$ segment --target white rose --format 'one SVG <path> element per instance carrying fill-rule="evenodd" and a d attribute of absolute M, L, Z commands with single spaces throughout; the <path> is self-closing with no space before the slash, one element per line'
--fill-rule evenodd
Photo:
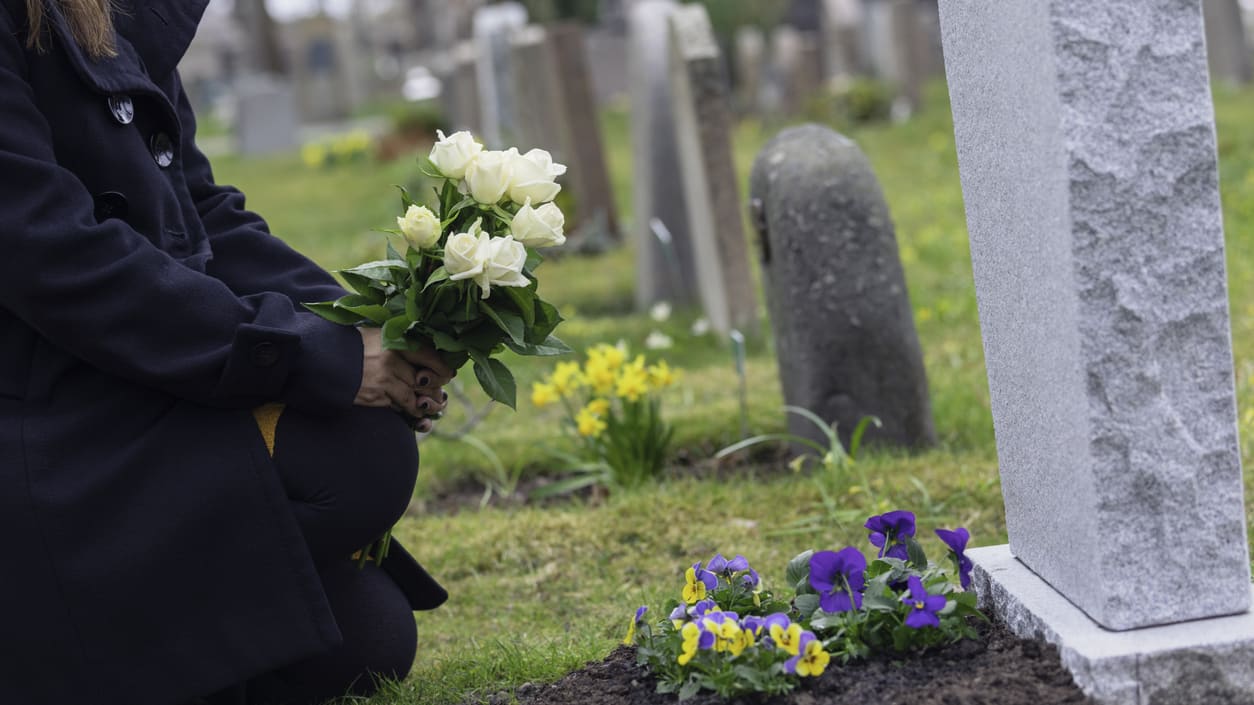
<path fill-rule="evenodd" d="M 443 175 L 451 179 L 461 179 L 465 177 L 467 170 L 483 150 L 483 146 L 475 141 L 471 133 L 464 131 L 457 132 L 447 138 L 442 131 L 437 130 L 437 136 L 439 140 L 433 147 L 428 158 Z"/>
<path fill-rule="evenodd" d="M 451 280 L 457 281 L 479 277 L 484 273 L 488 254 L 488 235 L 480 231 L 480 221 L 476 221 L 469 231 L 450 236 L 444 247 L 444 268 L 449 272 Z"/>
<path fill-rule="evenodd" d="M 403 216 L 397 218 L 399 228 L 409 243 L 417 249 L 427 249 L 433 247 L 438 243 L 441 233 L 441 222 L 432 211 L 423 206 L 411 205 Z"/>
<path fill-rule="evenodd" d="M 530 282 L 522 273 L 527 257 L 526 249 L 523 244 L 514 240 L 511 235 L 501 238 L 492 238 L 488 244 L 488 253 L 485 274 L 489 284 L 499 286 L 526 287 Z M 487 299 L 489 288 L 485 285 L 481 284 L 483 291 L 483 297 Z"/>
<path fill-rule="evenodd" d="M 561 186 L 555 182 L 556 177 L 566 173 L 566 166 L 554 163 L 549 152 L 541 149 L 533 149 L 525 155 L 518 155 L 517 150 L 513 150 L 513 175 L 508 192 L 510 200 L 518 204 L 524 204 L 529 200 L 535 203 L 544 203 L 553 200 L 561 190 Z"/>
<path fill-rule="evenodd" d="M 511 183 L 515 157 L 505 152 L 497 151 L 484 151 L 472 162 L 466 172 L 465 177 L 469 193 L 474 200 L 480 203 L 489 205 L 498 203 L 505 194 Z"/>
<path fill-rule="evenodd" d="M 564 214 L 556 205 L 549 203 L 533 208 L 529 198 L 511 221 L 511 229 L 514 239 L 526 246 L 537 248 L 559 246 L 565 243 L 566 239 L 563 233 L 564 223 Z"/>

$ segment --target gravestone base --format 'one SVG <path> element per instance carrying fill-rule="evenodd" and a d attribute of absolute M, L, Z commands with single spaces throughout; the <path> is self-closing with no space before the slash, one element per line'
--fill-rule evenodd
<path fill-rule="evenodd" d="M 1001 619 L 1019 637 L 1043 639 L 1057 646 L 1064 666 L 1071 672 L 1077 685 L 1099 705 L 1254 705 L 1254 612 L 1123 631 L 1110 631 L 1100 626 L 1012 555 L 1007 545 L 970 549 L 965 553 L 974 562 L 973 585 L 985 613 Z"/>

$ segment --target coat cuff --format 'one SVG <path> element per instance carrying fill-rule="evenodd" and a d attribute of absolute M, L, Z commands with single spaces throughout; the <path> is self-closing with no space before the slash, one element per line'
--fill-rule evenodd
<path fill-rule="evenodd" d="M 355 328 L 329 322 L 311 313 L 297 313 L 284 329 L 255 324 L 243 324 L 237 329 L 228 362 L 219 386 L 218 397 L 280 401 L 294 408 L 313 413 L 344 409 L 351 406 L 361 383 L 363 346 L 360 334 Z"/>

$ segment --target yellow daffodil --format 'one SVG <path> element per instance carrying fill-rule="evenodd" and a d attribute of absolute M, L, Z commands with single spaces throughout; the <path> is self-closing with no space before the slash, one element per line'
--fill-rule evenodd
<path fill-rule="evenodd" d="M 604 417 L 609 413 L 610 407 L 610 402 L 605 399 L 593 399 L 587 403 L 585 408 L 589 410 L 589 412 L 599 417 Z"/>
<path fill-rule="evenodd" d="M 599 357 L 595 359 L 590 358 L 584 369 L 583 378 L 596 394 L 607 395 L 613 393 L 616 380 L 616 369 L 610 366 L 604 359 Z"/>
<path fill-rule="evenodd" d="M 804 651 L 795 665 L 795 670 L 798 675 L 804 677 L 816 677 L 822 674 L 830 661 L 830 655 L 823 648 L 820 640 L 814 639 L 807 642 Z"/>
<path fill-rule="evenodd" d="M 649 384 L 656 389 L 664 389 L 670 387 L 677 381 L 678 377 L 677 373 L 671 369 L 665 361 L 660 361 L 648 368 Z"/>
<path fill-rule="evenodd" d="M 588 352 L 589 364 L 595 360 L 603 364 L 612 371 L 617 372 L 620 367 L 626 362 L 626 351 L 621 348 L 602 343 L 595 346 Z"/>
<path fill-rule="evenodd" d="M 607 424 L 602 420 L 600 416 L 587 407 L 585 407 L 578 412 L 575 419 L 578 433 L 582 436 L 587 437 L 594 437 L 598 436 L 606 430 Z"/>
<path fill-rule="evenodd" d="M 320 168 L 327 162 L 327 149 L 321 144 L 312 143 L 304 146 L 301 151 L 301 156 L 305 165 L 310 168 Z"/>
<path fill-rule="evenodd" d="M 800 624 L 790 624 L 786 629 L 777 624 L 773 624 L 770 628 L 770 636 L 776 647 L 786 652 L 791 655 L 796 656 L 800 653 L 800 643 L 802 631 Z"/>
<path fill-rule="evenodd" d="M 557 403 L 560 399 L 559 394 L 553 384 L 537 382 L 532 385 L 532 394 L 531 398 L 532 404 L 538 408 L 542 408 Z"/>
<path fill-rule="evenodd" d="M 648 394 L 648 374 L 642 370 L 638 370 L 631 366 L 627 366 L 616 381 L 615 390 L 616 396 L 635 403 Z"/>
<path fill-rule="evenodd" d="M 580 367 L 577 362 L 562 362 L 557 365 L 552 375 L 551 383 L 559 395 L 565 396 L 574 392 L 583 384 Z"/>

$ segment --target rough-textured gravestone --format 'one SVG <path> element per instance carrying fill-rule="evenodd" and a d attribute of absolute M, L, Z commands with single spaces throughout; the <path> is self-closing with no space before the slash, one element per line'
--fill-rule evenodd
<path fill-rule="evenodd" d="M 550 151 L 556 160 L 563 163 L 569 163 L 570 157 L 566 149 L 570 115 L 561 108 L 563 98 L 555 59 L 551 50 L 549 35 L 544 27 L 533 25 L 516 32 L 510 40 L 512 53 L 511 64 L 514 85 L 527 87 L 516 94 L 516 146 L 523 152 L 536 147 Z"/>
<path fill-rule="evenodd" d="M 297 129 L 299 125 L 295 97 L 290 84 L 265 76 L 252 76 L 238 82 L 236 90 L 236 116 L 235 133 L 237 149 L 242 155 L 259 155 L 292 149 L 298 145 Z"/>
<path fill-rule="evenodd" d="M 764 147 L 754 162 L 750 185 L 751 211 L 760 240 L 760 254 L 785 403 L 810 409 L 825 420 L 834 421 L 845 444 L 862 416 L 876 416 L 883 422 L 883 428 L 868 427 L 866 438 L 912 448 L 935 443 L 926 376 L 890 214 L 873 170 L 856 144 L 826 127 L 807 125 L 785 130 Z M 790 417 L 790 431 L 824 443 L 822 433 L 805 419 Z"/>
<path fill-rule="evenodd" d="M 681 170 L 701 304 L 714 330 L 725 334 L 734 329 L 751 334 L 756 331 L 756 305 L 731 142 L 732 123 L 728 87 L 719 51 L 705 7 L 696 4 L 677 7 L 669 18 L 671 41 L 670 77 L 675 101 L 675 117 Z"/>
<path fill-rule="evenodd" d="M 688 209 L 681 178 L 675 123 L 672 117 L 675 107 L 668 75 L 669 39 L 668 18 L 678 5 L 672 0 L 638 0 L 629 9 L 629 24 L 631 79 L 631 132 L 632 142 L 634 235 L 637 253 L 636 305 L 644 311 L 658 301 L 669 301 L 677 305 L 691 305 L 698 302 L 695 263 L 688 225 Z M 674 238 L 672 244 L 663 243 L 655 236 L 652 223 L 659 220 Z"/>
<path fill-rule="evenodd" d="M 1209 67 L 1213 79 L 1231 83 L 1248 84 L 1254 77 L 1254 67 L 1251 60 L 1251 47 L 1247 36 L 1239 0 L 1203 0 L 1204 17 Z"/>
<path fill-rule="evenodd" d="M 1046 614 L 1044 595 L 1060 595 L 1108 630 L 1137 629 L 1115 640 L 1133 654 L 1097 653 L 1067 665 L 1097 693 L 1103 684 L 1148 679 L 1148 666 L 1177 669 L 1187 683 L 1237 649 L 1247 668 L 1254 654 L 1254 629 L 1239 627 L 1207 644 L 1173 642 L 1177 627 L 1141 628 L 1245 612 L 1251 593 L 1238 439 L 1213 112 L 1207 78 L 1200 0 L 1145 2 L 1141 0 L 942 0 L 942 27 L 1011 549 L 1018 561 L 985 567 L 1006 586 L 1016 566 L 1025 565 L 1039 577 L 1034 590 L 1009 591 L 1000 608 Z M 1083 651 L 1086 619 L 1045 618 L 1063 650 Z M 1102 702 L 1147 703 L 1151 688 L 1130 688 Z M 1153 702 L 1216 703 L 1197 689 Z M 1160 638 L 1180 647 L 1151 657 L 1136 655 Z M 1242 703 L 1254 698 L 1245 674 Z M 1210 634 L 1209 620 L 1190 629 Z"/>
<path fill-rule="evenodd" d="M 847 78 L 865 73 L 862 44 L 864 13 L 862 0 L 824 0 L 822 10 L 822 25 L 825 72 L 825 78 Z"/>
<path fill-rule="evenodd" d="M 595 92 L 592 87 L 583 29 L 573 22 L 554 25 L 549 31 L 549 40 L 557 71 L 557 83 L 562 100 L 557 107 L 567 117 L 567 146 L 564 150 L 574 177 L 565 181 L 566 188 L 570 188 L 576 199 L 576 221 L 585 234 L 594 223 L 601 231 L 598 235 L 613 241 L 619 240 L 617 213 L 607 165 Z"/>
<path fill-rule="evenodd" d="M 735 38 L 736 107 L 741 114 L 757 114 L 760 108 L 764 65 L 765 65 L 766 41 L 762 30 L 757 27 L 749 26 L 738 29 Z"/>
<path fill-rule="evenodd" d="M 516 126 L 515 107 L 515 92 L 521 88 L 514 85 L 510 62 L 510 38 L 512 33 L 526 26 L 528 16 L 525 7 L 517 2 L 503 2 L 478 8 L 473 16 L 473 32 L 478 48 L 477 78 L 482 139 L 489 148 L 502 148 L 513 138 Z"/>

